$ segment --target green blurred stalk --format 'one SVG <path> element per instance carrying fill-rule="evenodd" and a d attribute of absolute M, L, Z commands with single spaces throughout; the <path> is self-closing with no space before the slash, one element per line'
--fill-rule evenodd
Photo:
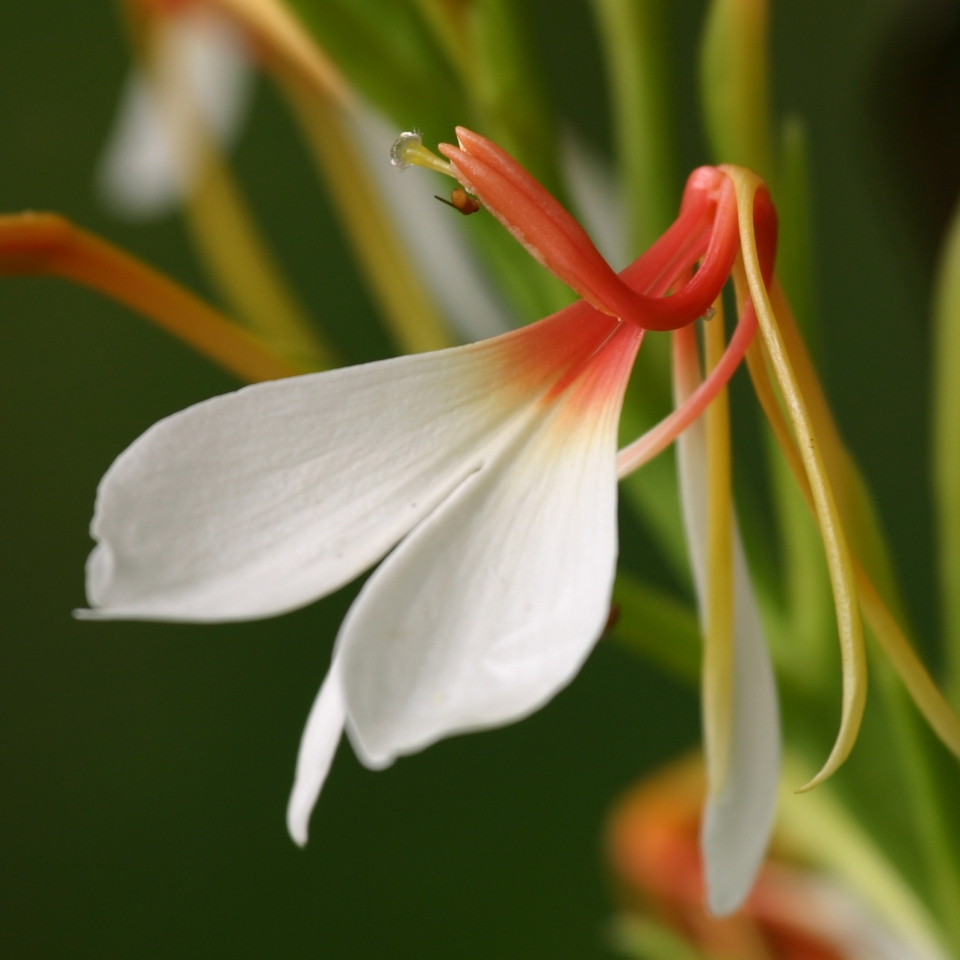
<path fill-rule="evenodd" d="M 933 480 L 938 522 L 940 587 L 942 615 L 942 633 L 947 672 L 947 691 L 955 708 L 960 707 L 960 206 L 948 231 L 938 271 L 935 296 L 933 342 Z"/>
<path fill-rule="evenodd" d="M 667 40 L 667 0 L 591 0 L 605 58 L 612 111 L 619 184 L 626 204 L 630 256 L 636 256 L 652 244 L 676 217 L 679 202 L 681 174 L 677 158 L 676 137 L 673 121 L 673 96 Z M 688 582 L 689 576 L 678 493 L 675 462 L 671 454 L 665 454 L 624 480 L 621 486 L 626 499 L 658 545 L 673 572 L 681 582 Z M 621 421 L 621 442 L 629 442 L 668 413 L 671 408 L 669 337 L 646 336 L 625 401 Z"/>
<path fill-rule="evenodd" d="M 655 662 L 670 674 L 695 686 L 699 685 L 701 652 L 701 636 L 697 615 L 694 610 L 661 590 L 644 583 L 621 570 L 614 584 L 613 603 L 618 618 L 611 630 L 611 636 L 621 644 Z"/>
<path fill-rule="evenodd" d="M 772 185 L 776 173 L 770 123 L 769 73 L 767 41 L 768 19 L 768 0 L 714 0 L 708 14 L 702 41 L 700 67 L 700 90 L 707 135 L 716 162 L 736 164 L 750 168 Z"/>
<path fill-rule="evenodd" d="M 777 192 L 775 198 L 781 226 L 778 240 L 777 272 L 792 307 L 808 348 L 816 360 L 820 350 L 815 300 L 815 286 L 813 262 L 813 246 L 810 201 L 809 147 L 806 125 L 798 115 L 791 115 L 785 118 L 781 126 L 779 163 L 777 173 Z"/>
<path fill-rule="evenodd" d="M 676 216 L 680 193 L 673 113 L 673 100 L 669 69 L 665 0 L 592 0 L 604 50 L 612 106 L 618 167 L 628 210 L 631 255 L 637 256 L 655 241 Z"/>
<path fill-rule="evenodd" d="M 873 656 L 873 674 L 889 715 L 896 757 L 903 771 L 910 816 L 924 867 L 928 901 L 951 944 L 955 955 L 960 955 L 960 873 L 957 866 L 956 849 L 951 837 L 945 800 L 934 770 L 932 750 L 939 749 L 925 729 L 915 707 L 887 663 Z"/>
<path fill-rule="evenodd" d="M 616 920 L 611 931 L 611 945 L 619 954 L 639 960 L 707 960 L 705 955 L 684 940 L 672 929 L 647 917 L 635 915 L 623 915 Z"/>

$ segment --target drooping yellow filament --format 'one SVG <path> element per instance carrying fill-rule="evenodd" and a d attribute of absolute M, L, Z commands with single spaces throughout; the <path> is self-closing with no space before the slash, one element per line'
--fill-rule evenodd
<path fill-rule="evenodd" d="M 734 601 L 733 563 L 733 526 L 729 408 L 727 389 L 723 388 L 706 410 L 707 458 L 707 539 L 706 602 L 702 675 L 702 692 L 705 751 L 710 791 L 715 794 L 723 788 L 729 764 L 732 712 Z M 707 376 L 721 360 L 725 349 L 724 324 L 722 299 L 715 303 L 716 315 L 703 325 Z"/>
<path fill-rule="evenodd" d="M 100 291 L 139 312 L 242 379 L 251 382 L 275 379 L 307 372 L 304 368 L 274 354 L 258 339 L 240 329 L 227 318 L 182 287 L 140 261 L 110 244 L 76 227 L 63 217 L 47 213 L 0 216 L 0 274 L 17 275 L 44 274 L 59 276 Z"/>
<path fill-rule="evenodd" d="M 917 655 L 910 641 L 856 555 L 853 562 L 862 610 L 867 623 L 922 714 L 945 746 L 960 759 L 960 721 L 948 704 Z M 747 362 L 756 393 L 776 439 L 810 509 L 815 512 L 813 496 L 799 452 L 778 404 L 768 373 L 762 345 L 755 341 L 747 352 Z"/>
<path fill-rule="evenodd" d="M 767 356 L 774 371 L 796 438 L 803 470 L 808 480 L 816 516 L 824 544 L 835 604 L 840 642 L 843 682 L 843 690 L 840 729 L 834 746 L 823 768 L 803 789 L 810 789 L 831 775 L 849 755 L 857 736 L 865 707 L 867 687 L 867 669 L 862 623 L 857 595 L 854 565 L 812 420 L 788 354 L 761 274 L 753 221 L 754 196 L 762 181 L 754 174 L 741 167 L 722 167 L 730 175 L 736 187 L 743 263 L 734 270 L 739 275 L 738 296 L 742 301 L 748 290 L 756 311 Z"/>

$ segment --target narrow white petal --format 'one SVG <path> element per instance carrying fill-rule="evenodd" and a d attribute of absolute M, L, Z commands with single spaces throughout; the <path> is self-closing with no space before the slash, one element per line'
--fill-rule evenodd
<path fill-rule="evenodd" d="M 210 9 L 198 6 L 175 18 L 173 22 L 173 52 L 169 55 L 179 68 L 182 64 L 188 72 L 197 104 L 209 128 L 223 147 L 231 147 L 238 136 L 252 99 L 255 75 L 252 63 L 252 54 L 242 33 L 232 21 Z"/>
<path fill-rule="evenodd" d="M 926 930 L 905 932 L 891 922 L 891 918 L 866 903 L 852 890 L 834 879 L 811 872 L 799 873 L 785 871 L 774 878 L 765 900 L 765 914 L 771 920 L 811 932 L 833 945 L 842 956 L 858 960 L 946 960 L 947 955 L 939 945 L 929 937 Z"/>
<path fill-rule="evenodd" d="M 736 910 L 747 896 L 764 857 L 774 821 L 780 764 L 780 728 L 776 687 L 765 636 L 739 533 L 734 529 L 734 649 L 731 740 L 727 779 L 721 792 L 709 791 L 701 829 L 709 910 L 720 917 Z M 678 464 L 682 502 L 689 553 L 701 610 L 706 596 L 707 540 L 706 431 L 701 417 L 678 439 Z"/>
<path fill-rule="evenodd" d="M 249 54 L 238 31 L 229 22 L 207 10 L 198 9 L 172 18 L 159 27 L 155 61 L 149 75 L 135 68 L 125 84 L 119 109 L 97 171 L 97 188 L 106 206 L 118 215 L 133 219 L 153 218 L 173 211 L 188 188 L 198 155 L 196 133 L 211 134 L 225 148 L 235 140 L 250 101 L 253 77 Z"/>
<path fill-rule="evenodd" d="M 616 517 L 616 437 L 620 393 L 586 416 L 574 417 L 562 402 L 538 411 L 498 456 L 490 459 L 404 541 L 370 578 L 345 620 L 338 640 L 348 712 L 347 730 L 362 761 L 376 768 L 452 733 L 507 723 L 535 711 L 573 678 L 608 619 L 617 548 Z"/>
<path fill-rule="evenodd" d="M 198 404 L 154 425 L 117 459 L 101 482 L 91 532 L 98 543 L 88 562 L 87 593 L 95 617 L 208 621 L 258 618 L 296 608 L 338 588 L 374 563 L 481 464 L 503 428 L 527 402 L 503 386 L 512 359 L 504 357 L 531 328 L 485 343 L 257 385 Z"/>
<path fill-rule="evenodd" d="M 686 541 L 695 588 L 701 611 L 701 620 L 707 594 L 707 545 L 708 541 L 707 524 L 707 445 L 704 419 L 700 417 L 677 438 L 678 476 Z"/>
<path fill-rule="evenodd" d="M 291 837 L 301 847 L 307 843 L 310 817 L 331 765 L 344 728 L 345 708 L 338 663 L 335 657 L 311 709 L 302 737 L 298 753 L 294 784 L 287 807 L 287 826 Z"/>
<path fill-rule="evenodd" d="M 514 327 L 506 308 L 459 228 L 461 215 L 435 200 L 435 194 L 442 195 L 450 190 L 450 180 L 419 169 L 400 171 L 390 163 L 390 150 L 398 131 L 366 104 L 358 100 L 351 117 L 358 141 L 364 152 L 368 169 L 380 189 L 387 207 L 406 248 L 443 314 L 463 340 L 472 341 L 497 335 Z"/>
<path fill-rule="evenodd" d="M 629 264 L 628 232 L 625 202 L 612 167 L 568 127 L 564 132 L 561 145 L 561 160 L 565 181 L 573 201 L 574 207 L 594 243 L 605 259 L 616 270 L 621 270 Z"/>
<path fill-rule="evenodd" d="M 155 217 L 170 211 L 182 195 L 182 181 L 175 157 L 175 150 L 151 88 L 141 71 L 134 69 L 127 78 L 116 118 L 98 167 L 97 188 L 104 205 L 116 215 L 134 219 Z"/>
<path fill-rule="evenodd" d="M 734 622 L 733 706 L 729 768 L 723 790 L 708 797 L 701 828 L 701 842 L 704 858 L 709 909 L 719 917 L 735 911 L 748 895 L 765 856 L 775 817 L 780 763 L 780 728 L 776 685 L 769 654 L 739 535 L 734 540 L 735 607 Z"/>

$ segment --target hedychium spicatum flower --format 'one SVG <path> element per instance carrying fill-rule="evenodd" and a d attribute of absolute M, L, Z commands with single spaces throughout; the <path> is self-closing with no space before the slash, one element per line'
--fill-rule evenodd
<path fill-rule="evenodd" d="M 387 557 L 366 583 L 340 629 L 330 669 L 306 725 L 287 817 L 292 836 L 305 843 L 308 820 L 344 727 L 362 761 L 376 768 L 452 733 L 510 722 L 538 708 L 573 677 L 607 622 L 616 557 L 616 479 L 655 456 L 709 409 L 702 435 L 690 434 L 681 457 L 685 504 L 704 627 L 704 721 L 709 789 L 703 832 L 709 904 L 723 914 L 742 903 L 763 856 L 773 814 L 778 770 L 776 703 L 772 676 L 733 522 L 723 386 L 749 347 L 762 401 L 795 465 L 823 532 L 837 604 L 845 680 L 841 732 L 817 783 L 841 764 L 855 739 L 866 691 L 858 597 L 920 706 L 951 748 L 960 744 L 956 723 L 852 554 L 810 413 L 777 319 L 784 312 L 773 275 L 776 223 L 768 194 L 757 178 L 738 168 L 702 168 L 691 175 L 678 219 L 657 243 L 619 275 L 607 266 L 580 227 L 535 180 L 493 143 L 461 128 L 458 147 L 441 146 L 448 162 L 427 153 L 415 137 L 400 138 L 395 156 L 451 173 L 584 300 L 534 325 L 478 344 L 260 385 L 208 401 L 158 423 L 121 455 L 101 483 L 92 531 L 98 542 L 88 564 L 89 617 L 204 621 L 248 619 L 278 614 L 318 599 Z M 617 454 L 616 428 L 622 396 L 643 332 L 675 329 L 678 407 L 669 418 Z M 723 335 L 720 293 L 734 272 L 741 313 L 729 345 Z M 701 385 L 692 323 L 714 313 L 705 325 L 708 377 Z M 782 416 L 766 364 L 771 365 L 791 422 Z"/>
<path fill-rule="evenodd" d="M 957 725 L 844 537 L 845 501 L 832 495 L 846 463 L 830 445 L 832 424 L 773 277 L 775 214 L 763 184 L 740 168 L 701 168 L 690 177 L 678 219 L 657 243 L 619 275 L 607 266 L 578 225 L 536 181 L 491 142 L 461 129 L 459 147 L 443 147 L 450 163 L 426 156 L 414 138 L 401 139 L 399 156 L 453 173 L 540 260 L 584 300 L 532 326 L 474 345 L 259 385 L 200 404 L 159 423 L 123 453 L 102 481 L 92 530 L 98 543 L 89 563 L 87 617 L 214 621 L 271 616 L 320 598 L 389 555 L 366 583 L 339 634 L 332 664 L 305 730 L 287 821 L 296 840 L 305 842 L 308 819 L 344 726 L 362 760 L 375 767 L 458 731 L 508 722 L 536 709 L 572 678 L 606 624 L 616 556 L 616 481 L 667 447 L 709 408 L 704 438 L 688 437 L 694 456 L 682 455 L 692 553 L 706 558 L 698 582 L 705 638 L 704 712 L 709 786 L 704 836 L 710 906 L 718 913 L 735 908 L 747 891 L 766 844 L 777 777 L 775 697 L 764 645 L 752 635 L 749 583 L 735 547 L 723 387 L 746 352 L 761 400 L 822 525 L 837 601 L 846 682 L 841 734 L 819 781 L 840 765 L 855 738 L 866 687 L 856 588 L 871 625 L 933 727 L 957 753 Z M 297 373 L 255 338 L 237 333 L 114 249 L 53 221 L 26 217 L 0 223 L 0 262 L 5 272 L 55 272 L 97 287 L 154 317 L 251 380 Z M 664 421 L 617 454 L 616 423 L 632 361 L 646 329 L 675 330 L 679 407 Z M 719 298 L 732 270 L 739 295 L 738 324 L 725 345 Z M 705 325 L 707 376 L 702 385 L 691 324 L 715 312 Z M 199 324 L 175 326 L 181 309 Z"/>

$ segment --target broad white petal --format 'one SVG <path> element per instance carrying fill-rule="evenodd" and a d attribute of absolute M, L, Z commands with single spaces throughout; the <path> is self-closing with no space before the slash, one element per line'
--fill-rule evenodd
<path fill-rule="evenodd" d="M 246 619 L 273 615 L 307 603 L 338 588 L 369 567 L 482 464 L 504 428 L 544 386 L 517 384 L 514 370 L 535 327 L 484 343 L 257 385 L 201 403 L 155 424 L 116 460 L 100 484 L 91 533 L 98 543 L 88 562 L 87 591 L 94 617 L 205 621 Z"/>
<path fill-rule="evenodd" d="M 197 9 L 172 18 L 160 26 L 154 68 L 149 76 L 135 68 L 126 82 L 117 116 L 100 162 L 97 177 L 98 190 L 106 206 L 119 216 L 135 219 L 158 217 L 174 209 L 188 188 L 198 155 L 195 137 L 198 128 L 213 135 L 222 146 L 228 147 L 236 138 L 251 98 L 253 79 L 250 57 L 241 35 L 230 22 L 208 10 Z"/>
<path fill-rule="evenodd" d="M 739 534 L 734 530 L 734 650 L 730 757 L 726 781 L 721 792 L 709 792 L 701 828 L 708 906 L 719 917 L 735 911 L 748 895 L 765 855 L 775 815 L 780 765 L 780 728 L 775 678 Z M 706 431 L 701 417 L 678 439 L 678 463 L 685 527 L 696 588 L 702 611 L 706 595 L 707 539 Z"/>
<path fill-rule="evenodd" d="M 338 662 L 335 657 L 311 709 L 302 737 L 298 753 L 294 784 L 287 807 L 287 825 L 290 835 L 298 845 L 303 846 L 307 843 L 310 816 L 330 768 L 343 731 L 346 715 Z"/>
<path fill-rule="evenodd" d="M 437 201 L 434 196 L 450 189 L 450 181 L 420 169 L 400 171 L 390 163 L 390 150 L 398 131 L 366 104 L 358 100 L 351 117 L 358 141 L 363 149 L 368 169 L 381 191 L 386 205 L 411 257 L 438 305 L 457 333 L 467 342 L 501 334 L 514 326 L 506 308 L 459 228 L 460 215 Z"/>
<path fill-rule="evenodd" d="M 452 733 L 507 723 L 535 711 L 573 678 L 607 621 L 617 548 L 616 487 L 616 436 L 623 383 L 614 390 L 606 389 L 603 402 L 579 408 L 575 399 L 544 405 L 495 458 L 490 458 L 396 549 L 369 579 L 344 622 L 338 642 L 348 714 L 347 729 L 358 755 L 370 767 L 380 767 Z M 636 348 L 625 360 L 628 372 Z"/>

